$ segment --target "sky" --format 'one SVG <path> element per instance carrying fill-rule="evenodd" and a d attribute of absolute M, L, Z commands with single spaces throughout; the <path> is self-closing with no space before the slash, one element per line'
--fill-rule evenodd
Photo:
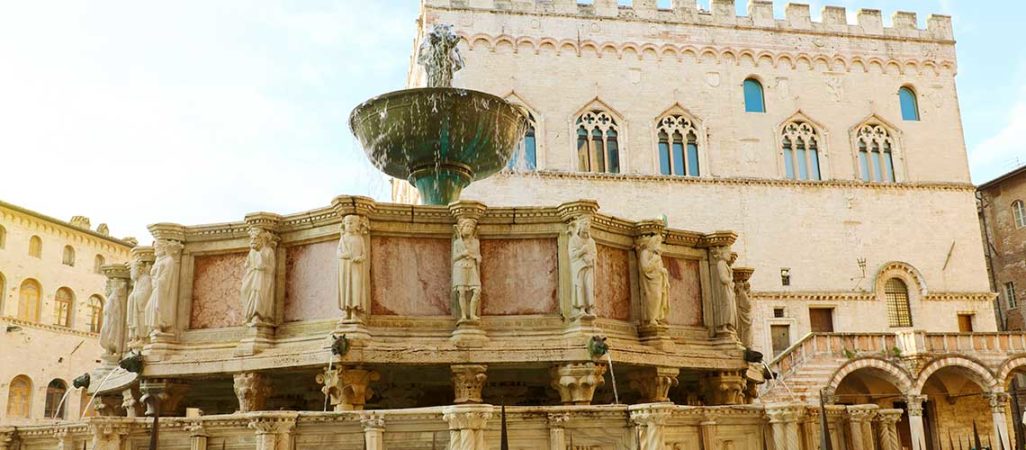
<path fill-rule="evenodd" d="M 268 211 L 284 214 L 325 206 L 338 194 L 360 194 L 388 201 L 389 183 L 367 161 L 347 126 L 348 113 L 361 101 L 405 85 L 419 2 L 415 0 L 217 0 L 181 0 L 173 2 L 103 0 L 90 2 L 0 1 L 0 199 L 60 218 L 85 214 L 95 224 L 108 222 L 113 236 L 136 236 L 143 244 L 151 241 L 146 224 L 168 221 L 196 224 L 241 220 L 247 212 Z M 921 27 L 930 12 L 953 15 L 959 58 L 959 98 L 974 183 L 987 181 L 1026 161 L 1026 47 L 1019 45 L 1026 6 L 1014 0 L 833 0 L 810 2 L 815 20 L 824 4 L 846 6 L 852 16 L 859 7 L 883 9 L 886 19 L 895 10 L 917 11 Z M 777 0 L 777 17 L 783 17 L 784 1 Z M 737 0 L 739 13 L 745 13 L 745 0 Z"/>

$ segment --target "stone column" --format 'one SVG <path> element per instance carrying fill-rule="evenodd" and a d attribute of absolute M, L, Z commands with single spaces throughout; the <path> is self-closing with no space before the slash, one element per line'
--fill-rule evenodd
<path fill-rule="evenodd" d="M 877 405 L 853 405 L 847 407 L 851 437 L 853 447 L 862 450 L 875 450 L 875 445 L 872 429 L 872 423 L 879 408 Z"/>
<path fill-rule="evenodd" d="M 16 436 L 16 432 L 15 428 L 11 427 L 0 427 L 0 450 L 12 450 L 16 444 L 15 440 Z M 561 447 L 560 450 L 564 450 Z"/>
<path fill-rule="evenodd" d="M 664 426 L 672 413 L 674 406 L 667 404 L 650 404 L 646 405 L 633 405 L 628 407 L 631 422 L 637 429 L 637 433 L 639 437 L 639 450 L 663 450 L 665 446 Z"/>
<path fill-rule="evenodd" d="M 877 413 L 876 421 L 879 423 L 880 431 L 880 450 L 902 450 L 896 427 L 896 423 L 900 421 L 902 414 L 902 410 L 898 409 L 880 409 Z"/>
<path fill-rule="evenodd" d="M 680 369 L 672 367 L 645 367 L 638 371 L 632 373 L 630 379 L 630 386 L 641 394 L 641 403 L 648 403 L 669 402 L 668 392 L 670 388 L 679 384 L 677 379 Z"/>
<path fill-rule="evenodd" d="M 1005 449 L 1012 449 L 1007 422 L 1006 412 L 1010 398 L 1009 394 L 1002 392 L 994 392 L 987 395 L 991 407 L 993 427 L 993 431 L 1003 445 Z"/>
<path fill-rule="evenodd" d="M 331 370 L 325 369 L 324 373 L 317 375 L 316 381 L 323 385 L 322 392 L 329 396 L 330 401 L 336 411 L 363 410 L 365 403 L 373 394 L 373 390 L 369 385 L 380 378 L 380 373 L 360 367 L 351 368 L 343 367 L 338 367 Z"/>
<path fill-rule="evenodd" d="M 365 442 L 364 450 L 384 450 L 383 434 L 385 429 L 385 421 L 383 415 L 370 413 L 361 416 L 361 423 L 363 426 Z"/>
<path fill-rule="evenodd" d="M 548 413 L 549 437 L 549 450 L 567 450 L 567 444 L 565 428 L 570 419 L 570 415 L 566 413 Z"/>
<path fill-rule="evenodd" d="M 487 378 L 486 371 L 488 366 L 471 364 L 469 365 L 451 365 L 452 377 L 452 381 L 455 393 L 454 404 L 482 403 L 482 390 Z"/>
<path fill-rule="evenodd" d="M 73 443 L 73 437 L 69 432 L 69 427 L 63 426 L 52 429 L 52 435 L 57 443 L 55 450 L 75 450 Z M 102 448 L 102 450 L 107 450 L 107 448 Z M 94 435 L 94 443 L 96 438 Z"/>
<path fill-rule="evenodd" d="M 926 445 L 923 418 L 923 403 L 927 400 L 927 396 L 923 395 L 908 395 L 906 398 L 912 444 L 912 450 L 928 450 Z"/>
<path fill-rule="evenodd" d="M 249 428 L 254 429 L 256 434 L 256 450 L 292 450 L 292 443 L 291 434 L 295 427 L 296 423 L 297 413 L 272 413 L 268 415 L 256 418 L 249 423 Z"/>
<path fill-rule="evenodd" d="M 185 426 L 185 431 L 189 432 L 190 440 L 190 450 L 207 450 L 207 446 L 209 434 L 201 422 L 194 422 Z"/>
<path fill-rule="evenodd" d="M 559 392 L 562 403 L 566 405 L 587 405 L 591 403 L 596 388 L 604 384 L 605 365 L 592 362 L 568 363 L 551 368 L 552 386 Z"/>
<path fill-rule="evenodd" d="M 706 375 L 703 381 L 706 399 L 712 406 L 729 405 L 736 405 L 743 404 L 745 399 L 744 395 L 746 382 L 744 376 L 745 370 L 733 370 L 717 372 Z"/>
<path fill-rule="evenodd" d="M 92 437 L 92 443 L 91 450 L 121 450 L 126 437 L 129 433 L 129 423 L 114 422 L 120 419 L 98 419 L 94 418 L 89 422 L 89 426 Z"/>
<path fill-rule="evenodd" d="M 264 410 L 265 408 L 266 398 L 270 391 L 270 380 L 266 375 L 258 372 L 243 372 L 234 374 L 234 390 L 239 403 L 239 412 L 243 413 L 248 412 Z"/>
<path fill-rule="evenodd" d="M 122 401 L 121 406 L 127 417 L 141 417 L 143 414 L 143 405 L 140 399 L 140 394 L 137 387 L 132 386 L 122 391 Z"/>
<path fill-rule="evenodd" d="M 773 444 L 772 450 L 800 450 L 800 445 L 798 425 L 798 421 L 805 412 L 805 406 L 798 404 L 769 404 L 765 406 L 765 411 L 771 425 Z"/>
<path fill-rule="evenodd" d="M 179 404 L 188 390 L 188 385 L 171 380 L 165 379 L 150 379 L 144 380 L 140 383 L 140 389 L 142 396 L 140 399 L 146 407 L 146 415 L 152 415 L 156 412 L 155 405 L 159 403 L 160 413 L 161 416 L 173 416 L 179 409 Z"/>
<path fill-rule="evenodd" d="M 706 416 L 699 425 L 700 429 L 701 449 L 715 449 L 717 424 L 712 417 Z"/>
<path fill-rule="evenodd" d="M 493 407 L 489 405 L 454 405 L 443 408 L 443 419 L 449 423 L 450 437 L 449 450 L 488 450 L 488 444 L 485 440 L 485 429 L 488 421 L 492 416 Z"/>

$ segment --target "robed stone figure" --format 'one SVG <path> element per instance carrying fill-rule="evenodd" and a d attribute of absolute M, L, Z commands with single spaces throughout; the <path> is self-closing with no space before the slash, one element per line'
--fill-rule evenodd
<path fill-rule="evenodd" d="M 569 227 L 570 235 L 568 244 L 572 284 L 571 304 L 573 316 L 592 315 L 595 303 L 595 272 L 597 257 L 597 246 L 590 234 L 591 220 L 587 217 L 579 217 L 572 222 Z"/>
<path fill-rule="evenodd" d="M 255 228 L 250 230 L 250 250 L 247 256 L 241 287 L 241 300 L 245 319 L 250 325 L 263 324 L 273 323 L 274 297 L 273 288 L 274 284 L 276 261 L 275 246 L 275 238 L 273 234 L 267 231 Z"/>
<path fill-rule="evenodd" d="M 153 286 L 152 291 L 147 307 L 147 326 L 151 332 L 166 332 L 174 327 L 176 310 L 176 288 L 178 265 L 178 256 L 182 247 L 180 243 L 172 241 L 158 241 L 155 245 L 155 260 L 150 273 Z"/>
<path fill-rule="evenodd" d="M 104 306 L 103 323 L 100 331 L 99 340 L 101 347 L 105 349 L 108 354 L 115 355 L 121 352 L 125 336 L 126 326 L 124 319 L 125 315 L 125 299 L 127 288 L 127 280 L 120 278 L 109 278 L 107 282 L 106 301 Z"/>
<path fill-rule="evenodd" d="M 339 307 L 344 312 L 343 321 L 359 321 L 368 308 L 370 295 L 370 284 L 369 251 L 367 239 L 369 232 L 369 225 L 364 217 L 354 215 L 344 217 L 341 229 L 341 234 L 336 253 L 338 260 Z"/>
<path fill-rule="evenodd" d="M 137 257 L 131 264 L 130 271 L 133 287 L 128 299 L 128 308 L 126 320 L 128 324 L 129 340 L 147 339 L 149 333 L 146 317 L 147 306 L 152 292 L 152 280 L 150 272 L 151 268 L 149 262 Z"/>

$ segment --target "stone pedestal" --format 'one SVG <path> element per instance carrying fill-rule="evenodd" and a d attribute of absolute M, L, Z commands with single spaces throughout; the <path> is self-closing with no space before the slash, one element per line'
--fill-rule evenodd
<path fill-rule="evenodd" d="M 267 396 L 271 387 L 269 378 L 264 374 L 256 372 L 244 372 L 234 374 L 234 390 L 239 403 L 239 412 L 248 412 L 264 410 Z"/>
<path fill-rule="evenodd" d="M 667 420 L 675 407 L 669 404 L 642 404 L 640 405 L 633 405 L 628 407 L 631 423 L 636 427 L 639 443 L 639 450 L 665 450 L 665 443 L 664 428 Z"/>
<path fill-rule="evenodd" d="M 363 410 L 366 401 L 373 395 L 373 390 L 369 384 L 381 378 L 378 372 L 358 367 L 353 368 L 339 367 L 330 370 L 325 369 L 324 373 L 317 375 L 316 381 L 323 385 L 322 392 L 329 396 L 329 400 L 335 411 L 342 411 Z"/>
<path fill-rule="evenodd" d="M 263 416 L 250 422 L 248 427 L 255 430 L 256 438 L 256 450 L 292 450 L 292 433 L 296 424 L 297 413 L 281 413 L 271 416 Z"/>
<path fill-rule="evenodd" d="M 345 335 L 351 346 L 358 347 L 363 346 L 371 339 L 371 335 L 364 323 L 362 319 L 357 318 L 353 319 L 347 319 L 343 318 L 337 324 L 333 333 L 329 335 L 329 341 L 327 345 L 328 349 L 334 342 L 334 336 L 338 336 Z"/>
<path fill-rule="evenodd" d="M 452 381 L 454 388 L 454 404 L 482 403 L 482 390 L 487 378 L 486 371 L 488 366 L 484 365 L 451 365 L 452 377 Z"/>
<path fill-rule="evenodd" d="M 848 414 L 851 440 L 853 448 L 868 450 L 875 450 L 875 442 L 872 424 L 877 414 L 878 405 L 853 405 L 847 407 Z"/>
<path fill-rule="evenodd" d="M 604 375 L 606 371 L 606 366 L 592 362 L 568 363 L 551 368 L 552 387 L 559 392 L 562 403 L 566 405 L 587 405 L 591 403 L 596 388 L 604 384 Z"/>
<path fill-rule="evenodd" d="M 655 324 L 650 323 L 648 324 L 642 324 L 638 326 L 639 339 L 644 344 L 656 348 L 660 350 L 669 352 L 674 350 L 675 346 L 669 334 L 669 328 L 667 325 L 655 323 Z"/>
<path fill-rule="evenodd" d="M 174 352 L 173 346 L 177 343 L 176 335 L 172 332 L 164 332 L 153 330 L 150 334 L 148 344 L 144 345 L 143 350 L 143 354 L 148 360 L 157 361 L 162 361 L 168 355 Z"/>
<path fill-rule="evenodd" d="M 670 388 L 679 384 L 677 379 L 680 369 L 672 367 L 645 367 L 631 374 L 630 378 L 630 386 L 641 394 L 640 401 L 644 403 L 651 403 L 666 402 L 670 401 L 668 395 Z"/>
<path fill-rule="evenodd" d="M 772 439 L 773 445 L 771 450 L 796 450 L 800 449 L 800 444 L 798 423 L 800 419 L 805 413 L 805 406 L 798 404 L 770 404 L 765 406 L 765 411 L 771 425 Z"/>
<path fill-rule="evenodd" d="M 254 323 L 247 326 L 246 334 L 234 351 L 234 356 L 252 356 L 267 348 L 271 347 L 273 344 L 275 329 L 273 325 L 264 323 Z"/>
<path fill-rule="evenodd" d="M 987 395 L 992 413 L 993 431 L 994 435 L 998 438 L 1005 449 L 1012 449 L 1007 422 L 1006 412 L 1010 399 L 1009 393 L 1001 392 L 995 392 Z"/>
<path fill-rule="evenodd" d="M 743 404 L 745 400 L 745 383 L 744 370 L 736 370 L 732 371 L 724 371 L 707 374 L 703 379 L 703 384 L 706 400 L 710 406 L 733 405 Z"/>
<path fill-rule="evenodd" d="M 568 449 L 565 428 L 570 419 L 570 415 L 566 413 L 551 413 L 547 415 L 549 430 L 549 450 L 564 450 Z"/>
<path fill-rule="evenodd" d="M 912 450 L 927 450 L 923 417 L 923 403 L 927 400 L 927 396 L 923 395 L 908 395 L 906 399 L 912 445 Z"/>
<path fill-rule="evenodd" d="M 493 415 L 491 405 L 455 405 L 443 408 L 443 419 L 447 421 L 449 425 L 450 435 L 449 450 L 486 450 L 490 448 L 485 440 L 485 429 L 488 421 Z"/>
<path fill-rule="evenodd" d="M 880 450 L 902 450 L 900 440 L 897 431 L 896 425 L 901 419 L 903 411 L 899 409 L 881 409 L 877 411 L 876 422 L 878 423 L 879 433 Z"/>
<path fill-rule="evenodd" d="M 145 415 L 152 416 L 157 410 L 158 405 L 161 416 L 173 416 L 179 410 L 179 406 L 188 389 L 188 385 L 174 380 L 162 379 L 151 379 L 149 380 L 143 380 L 140 385 L 140 390 L 142 394 L 140 399 L 144 404 L 146 408 Z"/>
<path fill-rule="evenodd" d="M 466 348 L 483 347 L 488 341 L 486 333 L 480 326 L 480 320 L 466 320 L 458 323 L 451 336 L 451 340 L 457 347 Z"/>
<path fill-rule="evenodd" d="M 360 417 L 363 428 L 365 441 L 364 446 L 364 450 L 384 450 L 383 434 L 385 429 L 385 421 L 383 416 L 379 414 L 367 414 Z"/>

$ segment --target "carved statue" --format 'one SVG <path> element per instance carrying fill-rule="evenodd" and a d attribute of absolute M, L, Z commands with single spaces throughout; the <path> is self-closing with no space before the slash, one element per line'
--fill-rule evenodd
<path fill-rule="evenodd" d="M 454 237 L 452 245 L 452 286 L 460 312 L 459 323 L 479 320 L 481 283 L 480 278 L 480 264 L 482 259 L 479 242 L 477 235 L 477 220 L 469 218 L 460 218 L 454 228 Z"/>
<path fill-rule="evenodd" d="M 637 247 L 640 273 L 641 295 L 646 314 L 645 321 L 650 325 L 665 324 L 669 311 L 669 274 L 663 263 L 661 252 L 662 235 L 654 234 L 639 238 Z"/>
<path fill-rule="evenodd" d="M 418 64 L 423 65 L 427 73 L 427 87 L 451 87 L 453 74 L 464 67 L 464 62 L 457 48 L 460 38 L 454 31 L 451 25 L 434 25 L 430 32 L 424 37 L 419 49 Z"/>
<path fill-rule="evenodd" d="M 108 354 L 115 355 L 121 352 L 125 336 L 124 307 L 124 302 L 127 289 L 127 280 L 120 278 L 107 278 L 106 303 L 103 310 L 104 316 L 99 338 L 100 346 L 106 350 Z"/>
<path fill-rule="evenodd" d="M 715 306 L 715 327 L 718 332 L 726 332 L 735 331 L 737 326 L 737 306 L 735 294 L 735 284 L 733 280 L 733 273 L 730 264 L 732 261 L 732 255 L 728 248 L 724 247 L 717 247 L 712 250 L 712 254 L 716 264 L 714 278 L 719 284 L 718 288 L 721 299 L 721 304 Z"/>
<path fill-rule="evenodd" d="M 737 332 L 740 342 L 747 348 L 751 348 L 752 342 L 751 328 L 752 324 L 750 293 L 750 281 L 744 280 L 735 286 L 735 293 L 737 305 Z"/>
<path fill-rule="evenodd" d="M 155 260 L 150 273 L 153 287 L 147 306 L 147 319 L 146 324 L 151 332 L 165 332 L 172 328 L 175 323 L 176 305 L 177 301 L 176 294 L 176 285 L 178 276 L 178 259 L 183 245 L 177 241 L 158 240 L 154 246 Z"/>
<path fill-rule="evenodd" d="M 250 237 L 250 250 L 246 261 L 241 290 L 241 300 L 246 321 L 250 324 L 269 324 L 273 322 L 274 299 L 273 291 L 276 263 L 276 237 L 270 232 L 256 228 L 252 228 L 249 233 Z"/>
<path fill-rule="evenodd" d="M 149 333 L 146 317 L 147 307 L 152 292 L 151 263 L 137 257 L 130 265 L 130 275 L 133 283 L 133 287 L 128 299 L 127 314 L 126 320 L 128 325 L 129 340 L 145 339 Z"/>
<path fill-rule="evenodd" d="M 338 245 L 336 254 L 339 259 L 339 274 L 338 278 L 339 286 L 339 304 L 344 313 L 344 320 L 360 320 L 360 316 L 369 308 L 370 287 L 369 252 L 367 237 L 369 233 L 369 224 L 366 218 L 356 215 L 349 215 L 344 217 L 341 229 L 341 235 Z"/>
<path fill-rule="evenodd" d="M 597 258 L 597 246 L 590 234 L 591 220 L 587 217 L 579 217 L 570 223 L 570 236 L 568 245 L 573 288 L 571 304 L 574 316 L 587 315 L 593 315 L 595 300 L 595 270 Z"/>

